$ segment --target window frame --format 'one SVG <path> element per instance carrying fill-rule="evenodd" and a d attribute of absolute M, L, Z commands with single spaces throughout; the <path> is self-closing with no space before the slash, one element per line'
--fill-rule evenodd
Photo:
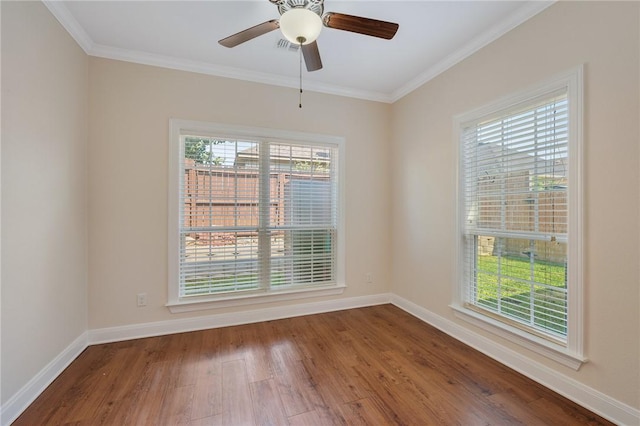
<path fill-rule="evenodd" d="M 178 119 L 170 119 L 169 124 L 168 222 L 168 300 L 166 305 L 172 313 L 281 301 L 341 294 L 346 289 L 344 264 L 345 252 L 344 218 L 345 214 L 344 189 L 345 182 L 344 162 L 345 139 L 341 137 L 267 128 L 242 126 Z M 328 285 L 318 285 L 298 288 L 270 289 L 245 294 L 227 293 L 196 296 L 180 297 L 179 281 L 180 255 L 180 208 L 181 156 L 182 150 L 180 137 L 187 134 L 192 134 L 233 140 L 244 139 L 260 142 L 265 142 L 325 145 L 338 148 L 338 161 L 337 172 L 338 176 L 336 205 L 337 213 L 335 253 L 335 282 Z"/>
<path fill-rule="evenodd" d="M 497 100 L 486 105 L 454 117 L 454 138 L 456 169 L 456 234 L 454 282 L 453 300 L 451 306 L 456 317 L 544 356 L 576 370 L 586 361 L 584 354 L 583 254 L 582 244 L 583 238 L 583 123 L 583 67 L 582 65 L 529 88 Z M 464 246 L 465 231 L 464 177 L 463 152 L 461 144 L 465 124 L 499 115 L 526 105 L 546 95 L 549 95 L 566 88 L 569 112 L 569 138 L 568 142 L 569 158 L 568 219 L 567 276 L 567 333 L 565 342 L 557 342 L 494 318 L 465 306 L 464 296 L 468 283 L 464 283 Z"/>

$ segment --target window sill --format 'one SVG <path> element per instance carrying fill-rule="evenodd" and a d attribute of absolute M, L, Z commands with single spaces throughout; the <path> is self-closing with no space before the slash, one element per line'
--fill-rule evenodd
<path fill-rule="evenodd" d="M 239 295 L 227 295 L 222 297 L 188 298 L 167 303 L 166 305 L 171 313 L 180 313 L 211 309 L 274 302 L 284 301 L 312 297 L 318 297 L 342 294 L 347 286 L 343 284 L 338 285 L 311 287 L 289 290 L 254 293 Z"/>
<path fill-rule="evenodd" d="M 518 328 L 514 327 L 491 318 L 469 309 L 456 305 L 449 305 L 453 310 L 456 317 L 476 326 L 508 340 L 559 363 L 576 371 L 588 360 L 581 355 L 571 352 L 568 348 L 531 334 Z"/>

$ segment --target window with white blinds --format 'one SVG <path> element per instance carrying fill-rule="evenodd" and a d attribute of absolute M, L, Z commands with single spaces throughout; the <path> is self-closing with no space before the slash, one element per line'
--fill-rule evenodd
<path fill-rule="evenodd" d="M 178 191 L 178 239 L 177 296 L 180 300 L 250 295 L 332 286 L 337 284 L 337 248 L 339 213 L 338 197 L 339 187 L 339 148 L 336 144 L 301 141 L 285 141 L 255 135 L 241 138 L 184 130 L 179 132 Z"/>
<path fill-rule="evenodd" d="M 465 270 L 472 285 L 467 286 L 465 298 L 468 303 L 480 309 L 561 339 L 566 336 L 567 218 L 568 160 L 568 118 L 566 93 L 560 92 L 520 109 L 492 119 L 475 123 L 464 128 L 462 139 L 463 148 L 465 222 Z"/>
<path fill-rule="evenodd" d="M 569 331 L 570 308 L 582 309 L 576 302 L 570 303 L 572 290 L 581 293 L 569 266 L 572 261 L 579 262 L 579 256 L 570 257 L 570 246 L 577 243 L 569 224 L 573 209 L 580 209 L 575 197 L 571 169 L 576 163 L 572 158 L 576 144 L 570 142 L 574 129 L 568 85 L 561 85 L 557 89 L 538 94 L 505 108 L 481 114 L 459 123 L 460 147 L 460 182 L 461 246 L 459 253 L 461 269 L 460 307 L 474 312 L 476 317 L 481 316 L 560 346 L 567 346 Z"/>

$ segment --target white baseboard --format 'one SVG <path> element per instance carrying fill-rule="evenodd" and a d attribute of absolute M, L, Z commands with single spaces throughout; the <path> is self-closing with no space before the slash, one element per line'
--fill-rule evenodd
<path fill-rule="evenodd" d="M 192 318 L 181 319 L 90 330 L 84 333 L 73 342 L 12 397 L 0 409 L 0 426 L 9 426 L 46 388 L 89 345 L 184 332 L 266 321 L 375 305 L 390 303 L 391 294 L 379 294 L 375 295 L 300 304 L 283 307 L 260 309 L 222 314 L 217 314 Z"/>
<path fill-rule="evenodd" d="M 392 294 L 381 294 L 291 305 L 282 307 L 255 309 L 245 311 L 221 314 L 217 314 L 188 318 L 130 325 L 89 330 L 88 344 L 97 344 L 185 332 L 245 324 L 293 317 L 390 303 Z"/>
<path fill-rule="evenodd" d="M 87 332 L 84 332 L 67 347 L 3 405 L 0 410 L 0 425 L 7 426 L 17 419 L 22 412 L 61 374 L 63 370 L 69 366 L 88 346 L 87 336 Z"/>
<path fill-rule="evenodd" d="M 89 345 L 206 329 L 252 323 L 341 310 L 391 303 L 431 325 L 526 376 L 609 420 L 621 425 L 640 425 L 640 411 L 578 382 L 526 357 L 451 321 L 433 313 L 403 298 L 389 293 L 301 304 L 283 307 L 269 308 L 164 321 L 90 330 L 82 334 L 0 408 L 0 426 L 10 425 L 70 363 Z"/>
<path fill-rule="evenodd" d="M 561 374 L 512 350 L 497 343 L 434 313 L 403 298 L 392 294 L 391 303 L 460 341 L 571 400 L 610 421 L 620 425 L 640 425 L 640 410 L 616 400 L 569 377 Z"/>

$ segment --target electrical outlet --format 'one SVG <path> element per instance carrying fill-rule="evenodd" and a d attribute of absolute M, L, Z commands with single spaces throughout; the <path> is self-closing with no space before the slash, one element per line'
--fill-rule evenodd
<path fill-rule="evenodd" d="M 372 284 L 373 282 L 373 274 L 369 272 L 365 274 L 365 282 L 368 284 Z"/>
<path fill-rule="evenodd" d="M 137 294 L 137 305 L 138 307 L 142 307 L 147 306 L 147 294 L 145 293 L 141 293 Z"/>

